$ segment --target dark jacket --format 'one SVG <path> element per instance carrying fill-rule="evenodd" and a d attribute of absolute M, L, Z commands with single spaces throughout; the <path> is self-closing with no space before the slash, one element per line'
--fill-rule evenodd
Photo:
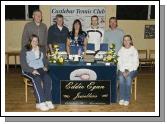
<path fill-rule="evenodd" d="M 53 44 L 66 43 L 69 32 L 68 28 L 64 26 L 63 27 L 61 31 L 59 29 L 55 23 L 54 25 L 50 26 L 50 28 L 48 30 L 48 44 Z"/>

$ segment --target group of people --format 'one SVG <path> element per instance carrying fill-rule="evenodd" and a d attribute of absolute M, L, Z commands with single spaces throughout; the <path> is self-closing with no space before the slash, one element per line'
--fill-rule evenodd
<path fill-rule="evenodd" d="M 74 20 L 71 32 L 64 24 L 64 20 L 63 15 L 59 14 L 56 15 L 56 23 L 49 27 L 48 31 L 46 25 L 42 21 L 42 12 L 39 10 L 35 10 L 32 15 L 33 21 L 26 24 L 23 31 L 22 38 L 22 47 L 20 59 L 23 75 L 31 79 L 34 88 L 36 99 L 36 108 L 37 108 L 43 111 L 46 111 L 54 108 L 51 97 L 52 81 L 47 72 L 48 70 L 48 61 L 46 55 L 46 53 L 49 49 L 52 53 L 54 44 L 66 44 L 66 51 L 68 55 L 71 53 L 71 46 L 81 46 L 84 53 L 87 49 L 87 44 L 92 42 L 95 46 L 95 51 L 100 50 L 100 43 L 108 43 L 110 46 L 113 42 L 116 47 L 116 52 L 119 56 L 118 61 L 118 73 L 120 85 L 119 89 L 120 93 L 120 97 L 119 104 L 127 106 L 130 100 L 130 92 L 132 79 L 137 75 L 137 70 L 139 63 L 138 57 L 138 53 L 136 49 L 133 45 L 132 37 L 129 35 L 125 35 L 124 31 L 118 28 L 117 20 L 116 17 L 111 17 L 109 20 L 109 28 L 106 32 L 104 29 L 100 28 L 98 23 L 99 19 L 98 16 L 95 15 L 91 17 L 91 22 L 90 27 L 87 31 L 83 31 L 81 21 L 78 19 Z M 43 82 L 43 85 L 40 83 Z"/>

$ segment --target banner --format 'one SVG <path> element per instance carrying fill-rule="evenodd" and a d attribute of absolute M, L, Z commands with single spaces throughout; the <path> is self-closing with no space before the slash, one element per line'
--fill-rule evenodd
<path fill-rule="evenodd" d="M 69 28 L 70 32 L 72 28 L 72 25 L 75 19 L 79 19 L 81 21 L 83 30 L 85 30 L 90 27 L 91 23 L 91 16 L 96 15 L 99 17 L 99 27 L 104 28 L 105 28 L 105 16 L 106 12 L 105 7 L 76 7 L 78 6 L 74 7 L 58 7 L 56 6 L 51 8 L 51 25 L 55 23 L 55 18 L 57 14 L 62 14 L 64 17 L 64 25 Z"/>
<path fill-rule="evenodd" d="M 110 104 L 110 81 L 105 80 L 91 81 L 78 81 L 66 80 L 62 80 L 61 83 L 61 104 L 96 104 Z"/>

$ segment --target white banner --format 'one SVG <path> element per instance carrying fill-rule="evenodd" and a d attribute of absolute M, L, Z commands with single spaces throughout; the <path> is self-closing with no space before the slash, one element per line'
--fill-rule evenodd
<path fill-rule="evenodd" d="M 70 32 L 72 28 L 72 25 L 75 19 L 79 19 L 81 21 L 83 30 L 85 30 L 90 27 L 91 23 L 91 16 L 96 15 L 99 17 L 99 25 L 101 28 L 105 28 L 105 16 L 106 12 L 105 7 L 58 7 L 56 6 L 51 8 L 51 25 L 55 23 L 55 18 L 57 14 L 62 14 L 64 17 L 64 25 L 69 28 Z"/>

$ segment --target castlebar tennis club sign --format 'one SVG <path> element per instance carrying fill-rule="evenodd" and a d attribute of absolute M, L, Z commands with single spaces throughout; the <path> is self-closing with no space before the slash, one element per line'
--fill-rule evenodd
<path fill-rule="evenodd" d="M 53 6 L 51 9 L 51 25 L 55 23 L 55 18 L 57 14 L 62 14 L 64 17 L 64 25 L 70 29 L 68 30 L 72 30 L 71 28 L 73 23 L 75 19 L 79 19 L 80 20 L 82 24 L 83 30 L 85 30 L 90 27 L 91 23 L 91 16 L 96 15 L 99 17 L 99 27 L 104 28 L 105 28 L 105 18 L 106 12 L 105 7 L 95 7 L 91 6 L 87 7 L 76 7 L 78 6 L 72 7 Z"/>
<path fill-rule="evenodd" d="M 61 104 L 110 104 L 110 81 L 105 80 L 91 81 L 76 81 L 66 80 L 62 80 L 61 83 Z"/>

